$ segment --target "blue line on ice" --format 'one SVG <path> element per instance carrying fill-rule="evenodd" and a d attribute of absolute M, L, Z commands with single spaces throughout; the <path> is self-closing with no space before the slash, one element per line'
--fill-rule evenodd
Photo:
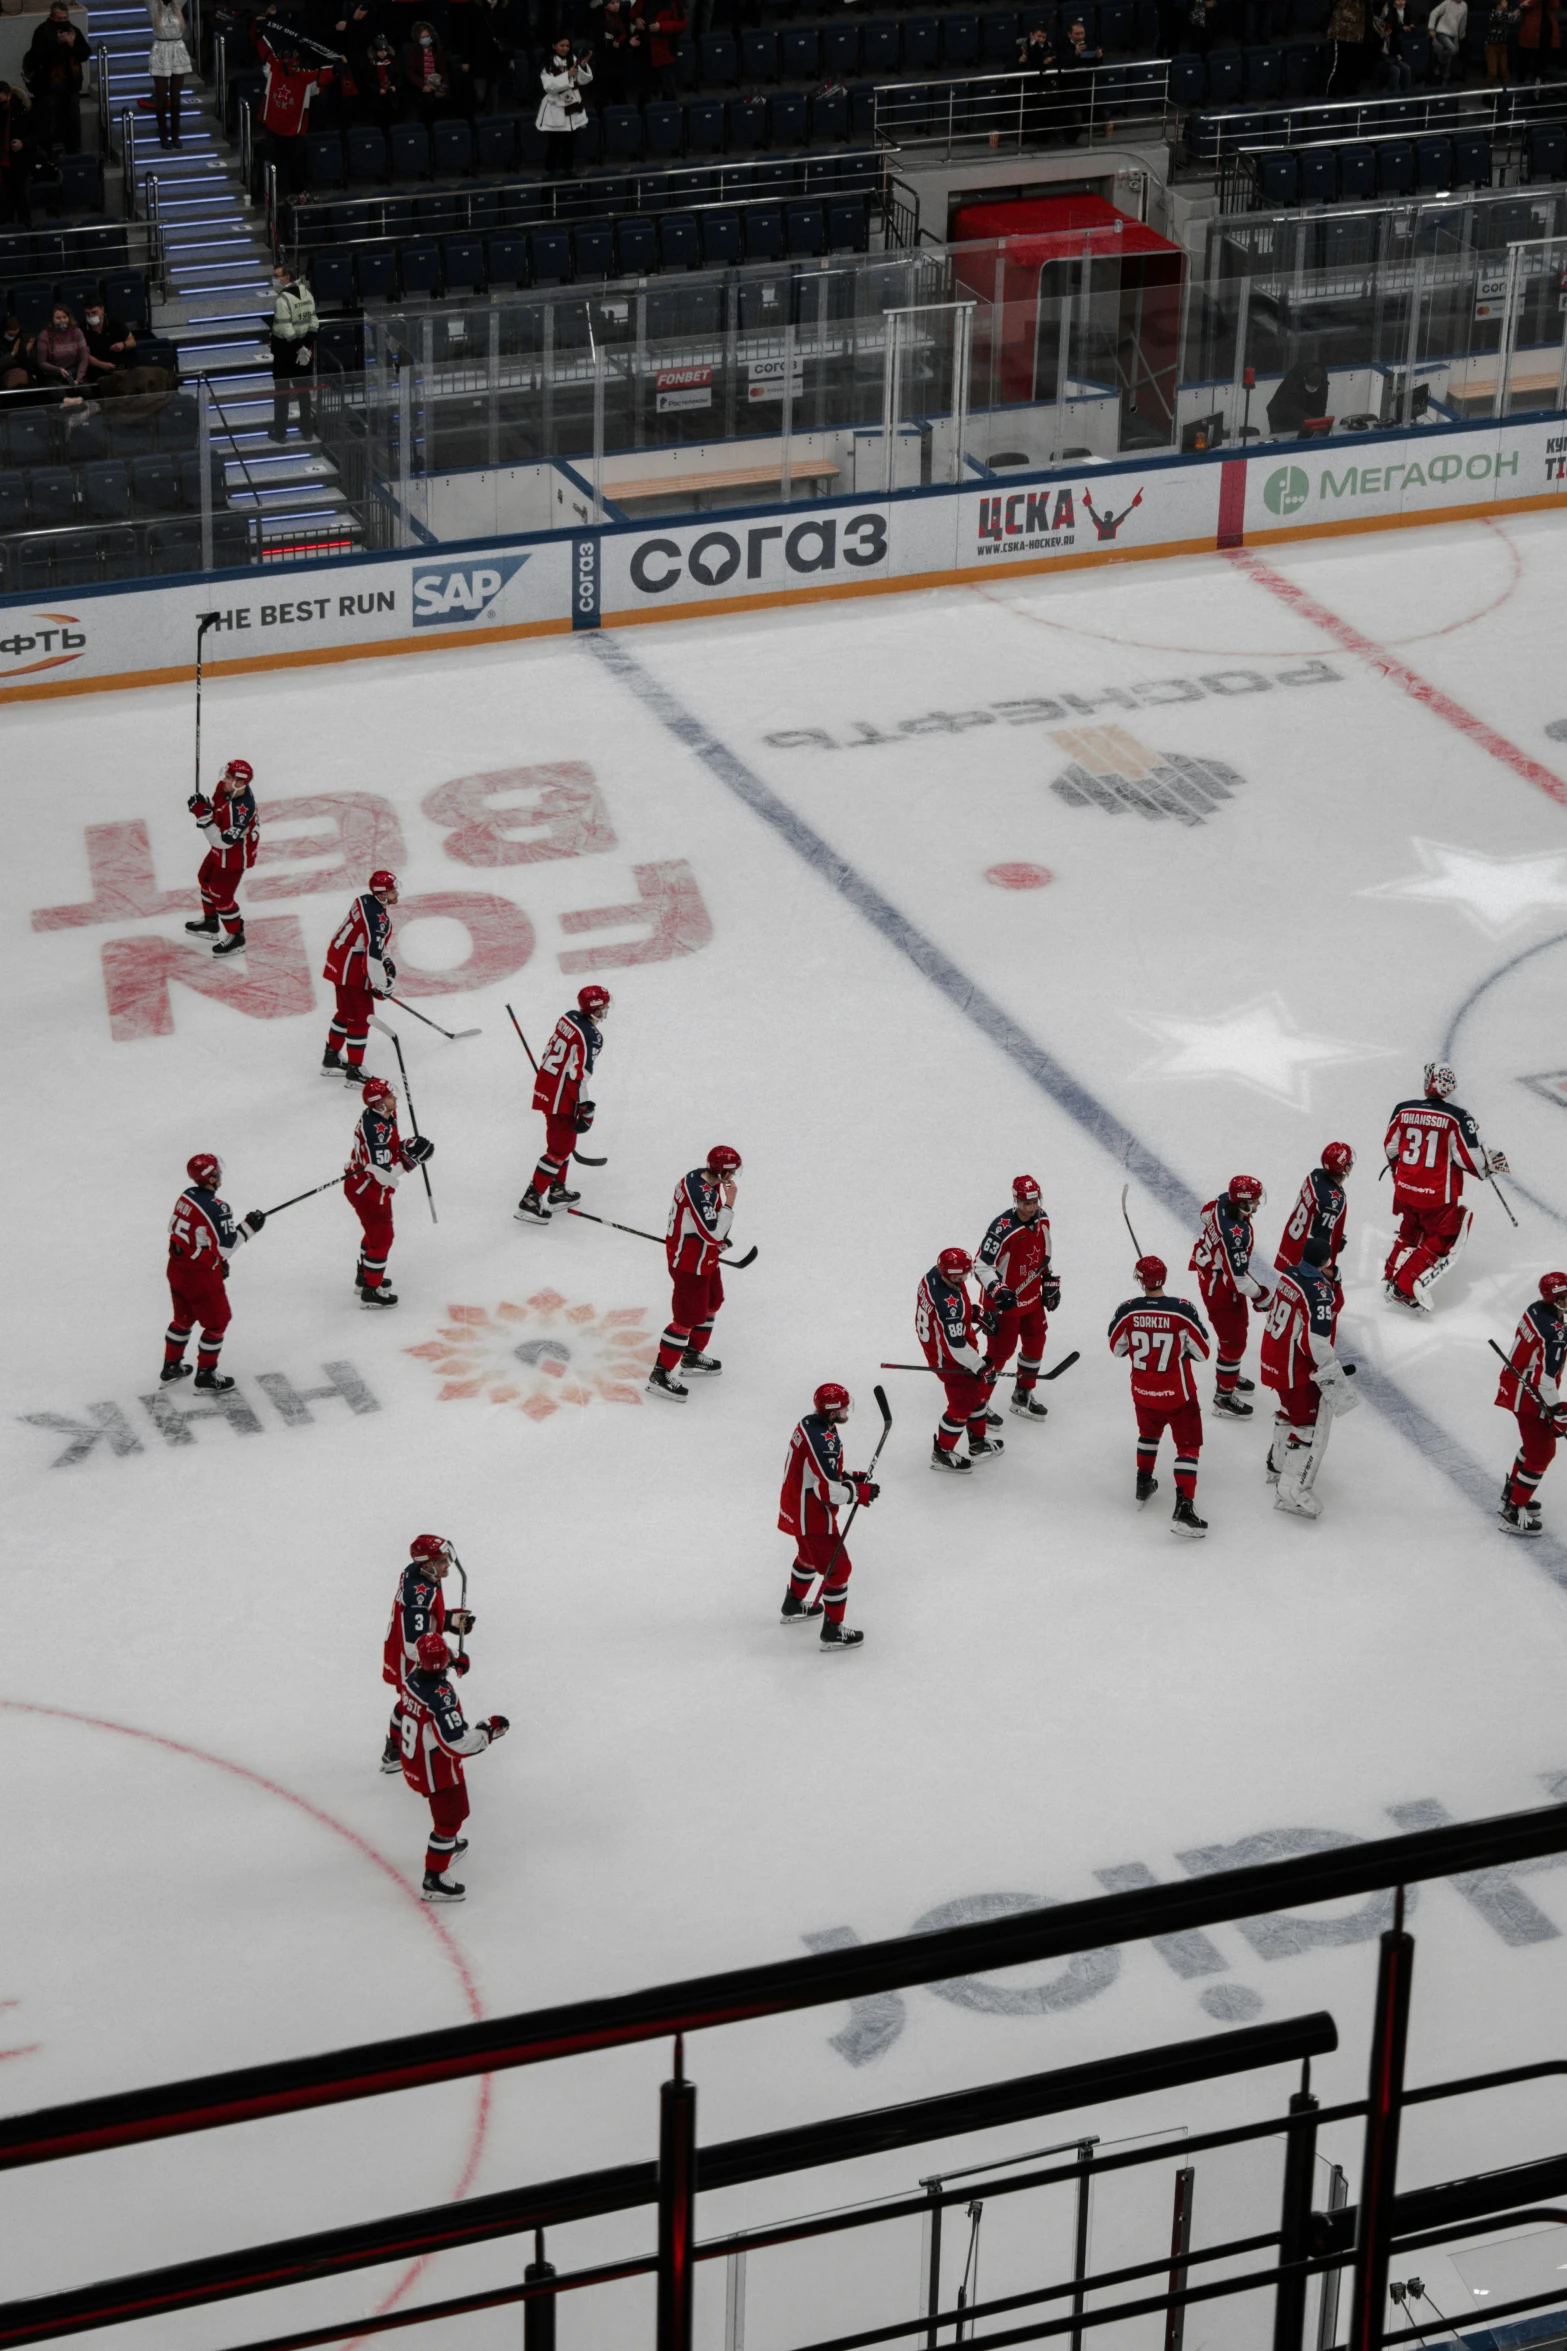
<path fill-rule="evenodd" d="M 1050 1099 L 1105 1150 L 1117 1165 L 1144 1183 L 1177 1219 L 1194 1228 L 1202 1206 L 1195 1193 L 1138 1138 L 777 794 L 704 722 L 635 659 L 614 631 L 586 633 L 586 646 L 664 727 L 863 916 Z M 1500 1488 L 1498 1472 L 1487 1470 L 1387 1374 L 1362 1361 L 1357 1377 L 1360 1390 L 1422 1457 L 1443 1472 L 1469 1502 L 1494 1521 Z M 1567 1548 L 1548 1535 L 1529 1548 L 1559 1588 L 1567 1592 Z"/>

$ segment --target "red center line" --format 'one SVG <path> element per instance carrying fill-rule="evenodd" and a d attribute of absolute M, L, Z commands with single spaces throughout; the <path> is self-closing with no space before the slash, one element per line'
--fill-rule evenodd
<path fill-rule="evenodd" d="M 1225 550 L 1225 559 L 1247 573 L 1253 581 L 1337 643 L 1344 651 L 1359 656 L 1417 702 L 1562 806 L 1567 808 L 1567 783 L 1453 698 L 1316 599 L 1310 593 L 1249 550 Z"/>

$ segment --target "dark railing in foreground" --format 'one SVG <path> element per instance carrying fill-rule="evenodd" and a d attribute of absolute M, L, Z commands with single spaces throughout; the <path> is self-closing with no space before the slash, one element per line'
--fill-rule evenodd
<path fill-rule="evenodd" d="M 0 2347 L 31 2343 L 144 2317 L 657 2202 L 658 2253 L 557 2275 L 537 2252 L 521 2284 L 277 2338 L 246 2351 L 288 2351 L 521 2301 L 530 2309 L 528 2343 L 551 2343 L 557 2295 L 616 2278 L 657 2273 L 659 2351 L 689 2351 L 695 2262 L 942 2208 L 968 2198 L 963 2187 L 698 2244 L 693 2225 L 697 2194 L 1018 2120 L 1312 2056 L 1338 2046 L 1334 2021 L 1322 2013 L 698 2149 L 694 2091 L 683 2072 L 683 2037 L 691 2032 L 1346 1897 L 1397 1887 L 1393 1926 L 1382 1936 L 1367 2099 L 1321 2110 L 1303 2082 L 1286 2115 L 1183 2141 L 1182 2153 L 1280 2135 L 1288 2138 L 1279 2229 L 1184 2255 L 1176 2285 L 1168 2257 L 969 2308 L 966 2323 L 1072 2296 L 1070 2314 L 968 2339 L 980 2351 L 1273 2287 L 1275 2351 L 1302 2351 L 1308 2279 L 1351 2268 L 1351 2351 L 1419 2338 L 1384 2331 L 1389 2256 L 1515 2222 L 1566 2220 L 1539 2200 L 1567 2194 L 1567 2154 L 1402 2194 L 1395 2193 L 1398 2127 L 1403 2107 L 1567 2073 L 1556 2059 L 1407 2092 L 1402 2084 L 1414 1942 L 1403 1926 L 1403 1887 L 1423 1880 L 1492 1870 L 1567 1849 L 1567 1806 L 1559 1805 L 799 1959 L 730 1971 L 649 1990 L 51 2108 L 0 2121 L 0 2168 L 13 2168 L 674 2035 L 676 2072 L 661 2094 L 660 2159 L 206 2259 L 0 2307 Z M 1366 2117 L 1360 2202 L 1328 2215 L 1310 2209 L 1317 2131 L 1324 2123 Z M 1109 2154 L 987 2186 L 987 2196 L 1168 2159 L 1168 2147 Z M 811 2345 L 808 2351 L 839 2351 L 935 2333 L 957 2315 L 932 2308 L 915 2320 Z M 1233 2278 L 1188 2280 L 1188 2270 L 1277 2246 L 1277 2264 Z M 1164 2274 L 1164 2291 L 1093 2312 L 1081 2308 L 1084 2294 Z M 1487 2306 L 1486 2321 L 1561 2303 L 1561 2291 Z"/>

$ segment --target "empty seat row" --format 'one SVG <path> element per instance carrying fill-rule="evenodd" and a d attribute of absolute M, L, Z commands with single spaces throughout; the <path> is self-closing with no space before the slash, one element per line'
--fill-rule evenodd
<path fill-rule="evenodd" d="M 868 216 L 862 199 L 711 208 L 698 214 L 643 216 L 472 237 L 457 237 L 317 251 L 310 256 L 310 278 L 318 303 L 338 307 L 380 300 L 425 298 L 497 288 L 652 275 L 660 272 L 733 267 L 747 262 L 818 258 L 832 252 L 867 250 Z"/>
<path fill-rule="evenodd" d="M 53 159 L 53 169 L 59 177 L 54 185 L 47 179 L 34 182 L 31 192 L 34 202 L 44 205 L 53 213 L 100 213 L 104 208 L 104 184 L 102 159 L 97 154 L 85 153 L 59 155 Z"/>
<path fill-rule="evenodd" d="M 32 334 L 45 324 L 54 306 L 63 301 L 79 322 L 87 301 L 101 299 L 108 313 L 138 332 L 147 330 L 150 314 L 147 279 L 137 271 L 113 271 L 102 274 L 88 273 L 13 278 L 0 292 L 0 302 L 18 317 L 24 333 Z"/>
<path fill-rule="evenodd" d="M 1395 137 L 1373 141 L 1251 152 L 1261 201 L 1268 206 L 1358 200 L 1375 195 L 1405 196 L 1460 187 L 1488 187 L 1493 179 L 1493 159 L 1490 139 L 1480 132 L 1453 135 L 1433 134 L 1413 139 Z"/>
<path fill-rule="evenodd" d="M 199 426 L 197 400 L 191 392 L 172 393 L 155 414 L 121 414 L 123 407 L 140 408 L 141 403 L 104 401 L 73 410 L 57 406 L 20 407 L 0 416 L 0 466 L 15 468 L 61 465 L 71 467 L 106 458 L 138 458 L 155 453 L 173 457 L 195 450 Z"/>
<path fill-rule="evenodd" d="M 108 581 L 201 571 L 201 523 L 190 516 L 161 522 L 100 525 L 93 529 L 44 527 L 36 537 L 0 537 L 0 592 L 32 594 Z M 255 524 L 244 516 L 225 512 L 212 518 L 213 561 L 216 568 L 236 568 L 252 562 L 255 552 Z"/>
<path fill-rule="evenodd" d="M 127 460 L 119 458 L 96 459 L 80 466 L 46 465 L 0 469 L 0 532 L 65 525 L 81 517 L 100 522 L 184 512 L 199 512 L 201 493 L 199 452 L 189 451 L 179 454 L 150 454 Z M 214 504 L 222 509 L 227 497 L 220 476 L 214 475 Z"/>
<path fill-rule="evenodd" d="M 123 224 L 104 223 L 66 233 L 39 229 L 0 229 L 0 281 L 42 274 L 98 268 L 130 266 L 129 233 Z"/>

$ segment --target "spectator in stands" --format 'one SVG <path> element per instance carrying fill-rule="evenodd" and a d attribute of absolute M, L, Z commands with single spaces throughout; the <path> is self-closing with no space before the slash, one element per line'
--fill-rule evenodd
<path fill-rule="evenodd" d="M 588 115 L 580 89 L 593 80 L 588 52 L 576 55 L 570 38 L 564 35 L 554 43 L 540 70 L 542 95 L 535 126 L 546 135 L 545 173 L 548 178 L 570 177 L 573 169 L 573 135 L 587 127 Z"/>
<path fill-rule="evenodd" d="M 1436 61 L 1436 79 L 1445 84 L 1452 80 L 1461 45 L 1467 30 L 1468 18 L 1467 0 L 1437 0 L 1427 22 Z"/>
<path fill-rule="evenodd" d="M 1030 77 L 1023 86 L 1022 107 L 1022 129 L 1025 139 L 1040 141 L 1055 127 L 1060 93 L 1060 71 L 1049 29 L 1039 23 L 1017 43 L 1018 71 Z"/>
<path fill-rule="evenodd" d="M 1331 393 L 1328 372 L 1318 357 L 1311 355 L 1298 360 L 1286 372 L 1266 408 L 1270 429 L 1275 436 L 1300 435 L 1306 422 L 1326 416 Z"/>
<path fill-rule="evenodd" d="M 1403 29 L 1399 0 L 1374 0 L 1371 16 L 1371 40 L 1380 57 L 1382 81 L 1387 89 L 1398 92 L 1408 91 L 1412 85 L 1412 68 L 1403 53 L 1402 37 Z"/>
<path fill-rule="evenodd" d="M 23 75 L 35 106 L 35 134 L 39 144 L 57 152 L 81 152 L 80 93 L 90 47 L 86 37 L 71 23 L 67 0 L 53 0 L 47 17 L 35 32 L 24 59 Z"/>
<path fill-rule="evenodd" d="M 0 81 L 0 223 L 13 218 L 24 227 L 31 227 L 30 184 L 34 152 L 30 102 L 25 91 L 13 88 L 9 82 Z"/>
<path fill-rule="evenodd" d="M 1485 53 L 1487 84 L 1505 86 L 1509 83 L 1512 44 L 1519 32 L 1523 10 L 1518 0 L 1493 0 L 1487 15 Z"/>
<path fill-rule="evenodd" d="M 402 50 L 401 64 L 404 111 L 408 117 L 429 123 L 451 112 L 451 83 L 445 50 L 427 19 L 415 22 L 410 39 Z"/>
<path fill-rule="evenodd" d="M 41 383 L 73 389 L 84 381 L 88 374 L 90 354 L 87 342 L 70 311 L 64 303 L 56 303 L 49 321 L 34 338 L 30 355 L 34 376 Z"/>
<path fill-rule="evenodd" d="M 355 111 L 360 121 L 377 125 L 385 132 L 400 117 L 400 73 L 397 55 L 385 32 L 376 32 L 370 41 L 361 59 L 354 67 L 356 90 Z"/>
<path fill-rule="evenodd" d="M 1088 44 L 1085 22 L 1081 14 L 1069 18 L 1066 44 L 1063 54 L 1061 79 L 1064 103 L 1062 113 L 1064 134 L 1067 144 L 1076 144 L 1087 124 L 1091 127 L 1094 76 L 1093 69 L 1103 60 L 1103 50 Z"/>
<path fill-rule="evenodd" d="M 103 378 L 135 364 L 135 336 L 125 323 L 108 315 L 101 298 L 93 298 L 85 305 L 82 330 L 88 347 L 88 367 L 85 381 L 88 389 L 97 389 Z"/>
<path fill-rule="evenodd" d="M 0 330 L 0 391 L 13 392 L 24 389 L 31 381 L 26 342 L 20 322 L 14 310 L 8 306 Z"/>
<path fill-rule="evenodd" d="M 179 0 L 146 0 L 154 35 L 149 63 L 160 148 L 178 148 L 182 78 L 193 70 L 186 42 L 187 27 Z"/>
<path fill-rule="evenodd" d="M 606 98 L 609 103 L 639 105 L 646 93 L 648 56 L 647 28 L 642 0 L 603 0 L 599 51 Z"/>
<path fill-rule="evenodd" d="M 311 387 L 318 319 L 312 290 L 283 262 L 274 269 L 274 313 L 269 337 L 274 387 L 271 439 L 279 443 L 286 439 L 291 401 L 298 401 L 301 433 L 308 438 L 314 432 Z"/>
<path fill-rule="evenodd" d="M 1342 95 L 1354 91 L 1364 77 L 1367 63 L 1367 17 L 1366 0 L 1334 0 L 1327 30 L 1329 40 L 1333 46 L 1333 55 L 1324 94 Z"/>
<path fill-rule="evenodd" d="M 463 112 L 470 116 L 482 111 L 499 111 L 515 52 L 507 37 L 502 0 L 449 0 L 446 34 L 447 51 L 454 67 L 458 97 Z"/>
<path fill-rule="evenodd" d="M 1522 0 L 1521 19 L 1518 35 L 1520 72 L 1527 70 L 1532 81 L 1538 84 L 1544 77 L 1548 61 L 1560 56 L 1561 42 L 1557 0 Z"/>
<path fill-rule="evenodd" d="M 673 101 L 677 94 L 676 82 L 677 44 L 686 34 L 688 22 L 684 0 L 654 0 L 653 12 L 649 21 L 649 52 L 652 82 L 660 98 Z"/>

